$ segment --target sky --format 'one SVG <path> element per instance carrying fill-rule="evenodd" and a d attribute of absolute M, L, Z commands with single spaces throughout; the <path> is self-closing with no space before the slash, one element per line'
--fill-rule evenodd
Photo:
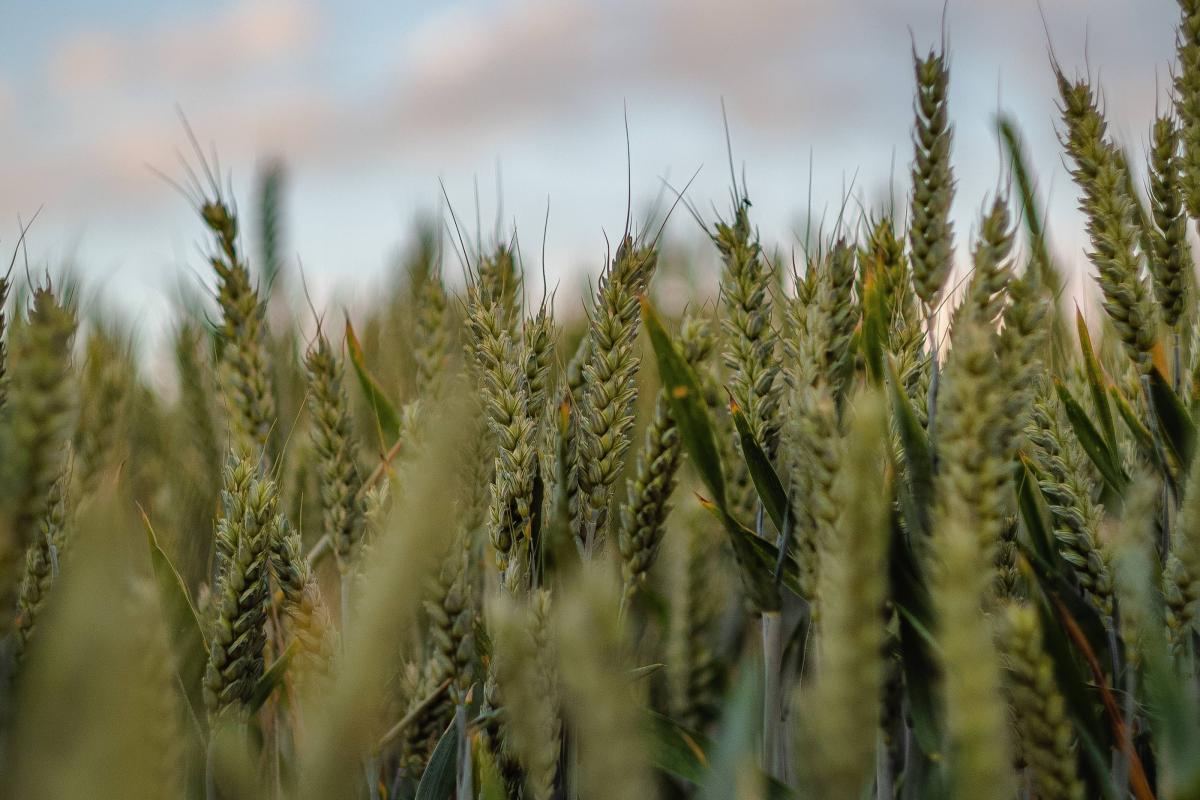
<path fill-rule="evenodd" d="M 580 310 L 577 288 L 603 266 L 606 238 L 620 235 L 629 190 L 636 214 L 644 213 L 666 182 L 679 188 L 699 169 L 687 195 L 709 223 L 728 207 L 730 177 L 721 107 L 726 106 L 735 169 L 746 181 L 763 242 L 787 254 L 800 247 L 809 218 L 831 225 L 844 205 L 854 215 L 907 193 L 913 82 L 911 55 L 949 37 L 959 258 L 965 260 L 982 205 L 1007 179 L 994 130 L 998 110 L 1015 115 L 1026 139 L 1057 253 L 1075 269 L 1075 290 L 1088 292 L 1082 224 L 1056 136 L 1055 90 L 1048 55 L 1050 45 L 1068 74 L 1087 73 L 1100 82 L 1113 129 L 1140 162 L 1156 110 L 1166 108 L 1177 10 L 1171 0 L 1009 0 L 517 0 L 436 3 L 291 0 L 60 0 L 0 6 L 0 252 L 10 253 L 23 219 L 40 212 L 28 236 L 30 265 L 37 271 L 71 265 L 93 295 L 133 316 L 142 339 L 161 342 L 182 293 L 210 283 L 203 258 L 203 230 L 189 205 L 155 170 L 182 180 L 179 153 L 189 154 L 180 108 L 206 148 L 213 148 L 243 210 L 251 207 L 257 169 L 271 158 L 287 166 L 286 247 L 291 271 L 300 264 L 318 305 L 352 305 L 369 301 L 411 233 L 416 215 L 438 209 L 441 182 L 470 235 L 475 229 L 476 184 L 485 240 L 499 215 L 505 231 L 517 228 L 528 267 L 538 268 L 544 224 L 547 280 L 573 288 L 559 293 L 562 314 Z M 688 214 L 675 214 L 666 235 L 679 242 L 700 241 L 703 232 Z M 626 114 L 629 129 L 631 187 L 626 183 Z"/>

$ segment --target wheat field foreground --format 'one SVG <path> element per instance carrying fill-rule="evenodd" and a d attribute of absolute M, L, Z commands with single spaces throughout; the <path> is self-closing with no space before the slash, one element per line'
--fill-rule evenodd
<path fill-rule="evenodd" d="M 89 313 L 80 286 L 13 264 L 0 288 L 0 795 L 6 798 L 643 800 L 647 798 L 1200 799 L 1200 464 L 1200 312 L 1191 226 L 1200 223 L 1200 0 L 1181 0 L 1170 95 L 1141 150 L 1109 131 L 1097 81 L 1054 60 L 1062 156 L 1073 177 L 1101 308 L 1086 319 L 1066 295 L 1015 120 L 998 119 L 997 192 L 981 200 L 978 219 L 951 219 L 956 182 L 948 52 L 914 48 L 911 186 L 900 208 L 848 208 L 788 259 L 760 242 L 745 184 L 734 177 L 724 215 L 706 215 L 683 194 L 612 238 L 601 274 L 585 298 L 535 292 L 514 230 L 472 245 L 452 212 L 424 225 L 389 288 L 368 309 L 292 308 L 273 290 L 292 267 L 281 252 L 281 168 L 264 173 L 254 204 L 262 249 L 249 258 L 235 199 L 198 150 L 178 187 L 194 207 L 213 296 L 177 319 L 170 392 L 150 376 L 126 320 Z M 720 263 L 719 295 L 669 299 L 656 289 L 665 269 L 690 270 L 659 245 L 671 209 L 702 226 Z"/>

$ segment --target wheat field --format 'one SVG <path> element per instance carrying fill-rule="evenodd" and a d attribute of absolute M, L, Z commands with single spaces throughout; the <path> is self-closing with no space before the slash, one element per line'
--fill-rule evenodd
<path fill-rule="evenodd" d="M 175 320 L 170 381 L 152 380 L 127 320 L 93 313 L 78 282 L 13 262 L 0 285 L 0 765 L 2 798 L 387 799 L 955 798 L 963 800 L 1200 798 L 1200 469 L 1192 466 L 1200 417 L 1200 318 L 1191 227 L 1200 224 L 1200 0 L 1181 0 L 1169 103 L 1149 125 L 1143 154 L 1108 129 L 1100 81 L 1054 59 L 1061 146 L 1084 219 L 1099 308 L 1066 293 L 1068 267 L 1055 258 L 1016 120 L 997 118 L 999 190 L 980 201 L 978 219 L 951 219 L 956 186 L 950 60 L 945 44 L 914 52 L 909 194 L 890 208 L 846 208 L 789 259 L 759 237 L 745 183 L 733 175 L 724 215 L 704 214 L 682 189 L 645 220 L 620 220 L 598 279 L 583 298 L 536 291 L 515 230 L 477 237 L 450 209 L 424 222 L 387 289 L 364 309 L 293 307 L 274 289 L 293 266 L 281 251 L 283 167 L 265 169 L 251 202 L 261 247 L 249 254 L 238 203 L 199 149 L 176 186 L 195 211 L 211 293 Z M 671 258 L 661 234 L 672 212 L 701 228 L 721 267 L 717 296 L 662 297 L 655 282 Z"/>

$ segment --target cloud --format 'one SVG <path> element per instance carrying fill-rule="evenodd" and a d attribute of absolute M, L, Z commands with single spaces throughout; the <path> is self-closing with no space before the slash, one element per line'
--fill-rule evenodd
<path fill-rule="evenodd" d="M 50 85 L 56 90 L 67 95 L 84 92 L 135 90 L 148 81 L 164 84 L 193 84 L 236 79 L 246 71 L 284 62 L 304 52 L 313 42 L 319 23 L 314 7 L 296 0 L 251 0 L 230 6 L 209 17 L 185 19 L 173 18 L 144 29 L 106 30 L 82 30 L 66 38 L 51 56 L 49 69 Z"/>
<path fill-rule="evenodd" d="M 305 0 L 248 0 L 187 18 L 171 17 L 136 28 L 79 30 L 54 49 L 45 79 L 54 90 L 46 101 L 54 110 L 40 123 L 49 136 L 0 131 L 0 141 L 27 142 L 29 154 L 0 189 L 5 198 L 70 199 L 81 208 L 101 198 L 131 198 L 162 190 L 143 167 L 146 162 L 174 173 L 174 150 L 185 142 L 171 107 L 182 103 L 203 141 L 217 142 L 224 160 L 242 170 L 262 151 L 283 155 L 296 166 L 335 175 L 382 163 L 424 176 L 522 150 L 544 150 L 537 163 L 557 166 L 597 146 L 596 124 L 610 130 L 628 101 L 635 138 L 655 134 L 696 150 L 720 139 L 719 100 L 724 97 L 738 146 L 746 153 L 753 176 L 816 152 L 826 176 L 865 167 L 860 185 L 885 182 L 892 152 L 903 165 L 911 117 L 910 34 L 920 44 L 940 38 L 941 0 L 808 0 L 751 0 L 733 10 L 725 0 L 500 0 L 491 4 L 459 3 L 433 10 L 415 24 L 379 24 L 358 53 L 354 25 L 333 25 Z M 1004 101 L 1015 100 L 1042 167 L 1060 166 L 1051 126 L 1054 110 L 1041 18 L 1035 10 L 977 0 L 950 9 L 953 114 L 959 131 L 955 157 L 994 183 L 995 141 L 989 128 L 1002 72 Z M 1119 3 L 1065 2 L 1046 12 L 1064 64 L 1081 64 L 1085 30 L 1106 64 L 1105 84 L 1114 100 L 1114 127 L 1122 131 L 1122 114 L 1152 106 L 1153 62 L 1170 53 L 1169 12 L 1134 25 L 1139 13 Z M 656 140 L 645 149 L 671 160 L 671 144 Z M 1124 35 L 1137 47 L 1114 46 Z"/>

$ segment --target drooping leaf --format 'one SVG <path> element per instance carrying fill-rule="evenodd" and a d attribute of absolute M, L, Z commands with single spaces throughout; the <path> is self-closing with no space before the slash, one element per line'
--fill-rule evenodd
<path fill-rule="evenodd" d="M 998 128 L 1001 140 L 1008 152 L 1022 207 L 1022 215 L 1028 231 L 1033 257 L 1031 263 L 1037 271 L 1037 276 L 1049 295 L 1058 297 L 1063 285 L 1062 273 L 1055 264 L 1047 246 L 1043 224 L 1044 216 L 1037 202 L 1032 174 L 1025 156 L 1025 150 L 1014 120 L 1005 114 L 998 118 Z"/>
<path fill-rule="evenodd" d="M 578 563 L 579 552 L 574 543 L 570 522 L 568 441 L 570 436 L 571 399 L 568 391 L 560 402 L 556 419 L 556 442 L 553 480 L 548 519 L 540 528 L 543 532 L 533 548 L 535 576 L 539 585 L 545 585 L 558 568 L 573 562 Z"/>
<path fill-rule="evenodd" d="M 384 440 L 381 444 L 386 448 L 399 439 L 401 426 L 400 417 L 397 411 L 367 367 L 363 350 L 347 315 L 345 329 L 347 348 L 352 365 L 361 387 L 374 413 Z"/>
<path fill-rule="evenodd" d="M 1051 516 L 1042 493 L 1035 469 L 1030 463 L 1024 453 L 1019 453 L 1014 472 L 1014 481 L 1020 514 L 1031 543 L 1036 552 L 1048 563 L 1055 563 L 1057 556 Z"/>
<path fill-rule="evenodd" d="M 778 561 L 778 548 L 741 524 L 725 509 L 702 497 L 701 504 L 718 518 L 727 532 L 743 588 L 756 610 L 762 613 L 778 611 L 781 606 L 779 587 L 775 580 L 775 568 Z M 794 562 L 786 563 L 782 577 L 784 584 L 799 595 L 799 581 Z"/>
<path fill-rule="evenodd" d="M 930 523 L 929 515 L 934 499 L 932 455 L 927 433 L 921 425 L 903 388 L 893 359 L 889 357 L 887 361 L 887 380 L 893 411 L 893 419 L 899 434 L 905 479 L 903 483 L 906 491 L 901 498 L 909 531 L 924 536 L 928 536 Z M 905 493 L 910 502 L 905 502 Z"/>
<path fill-rule="evenodd" d="M 1118 796 L 1113 786 L 1109 770 L 1111 765 L 1108 755 L 1113 745 L 1110 726 L 1104 725 L 1098 711 L 1095 696 L 1088 674 L 1073 653 L 1069 637 L 1061 633 L 1059 620 L 1043 595 L 1039 595 L 1038 607 L 1043 631 L 1050 631 L 1052 635 L 1043 635 L 1043 645 L 1054 666 L 1056 683 L 1066 703 L 1068 713 L 1072 721 L 1082 756 L 1082 772 L 1093 797 L 1098 793 L 1107 799 L 1115 800 Z"/>
<path fill-rule="evenodd" d="M 1100 422 L 1100 429 L 1110 451 L 1115 452 L 1117 447 L 1116 429 L 1109 404 L 1106 380 L 1094 350 L 1088 327 L 1077 305 L 1076 310 L 1076 325 L 1085 368 L 1085 373 L 1095 409 Z"/>
<path fill-rule="evenodd" d="M 709 754 L 713 752 L 715 745 L 704 735 L 687 729 L 668 717 L 652 710 L 647 710 L 646 733 L 650 746 L 650 762 L 657 770 L 688 782 L 698 787 L 704 786 L 710 775 L 712 767 Z M 777 780 L 764 776 L 768 800 L 785 800 L 794 796 L 792 792 Z"/>
<path fill-rule="evenodd" d="M 457 752 L 458 738 L 457 725 L 452 721 L 439 739 L 418 784 L 414 800 L 445 800 L 454 796 L 456 787 Z"/>
<path fill-rule="evenodd" d="M 712 497 L 701 501 L 722 523 L 728 535 L 740 576 L 748 598 L 760 612 L 778 611 L 781 601 L 774 573 L 780 550 L 738 522 L 727 505 L 726 486 L 714 428 L 694 372 L 671 341 L 650 301 L 644 295 L 641 299 L 643 315 L 670 408 L 685 448 Z M 782 584 L 798 592 L 799 580 L 794 561 L 784 564 Z"/>
<path fill-rule="evenodd" d="M 1196 435 L 1195 427 L 1187 408 L 1158 368 L 1154 366 L 1148 375 L 1149 395 L 1164 445 L 1169 451 L 1181 471 L 1186 470 L 1191 461 Z"/>
<path fill-rule="evenodd" d="M 722 465 L 713 426 L 695 373 L 672 342 L 655 310 L 647 297 L 643 295 L 641 299 L 642 314 L 655 356 L 660 376 L 676 426 L 692 460 L 714 502 L 722 509 L 726 504 L 726 491 Z"/>
<path fill-rule="evenodd" d="M 749 422 L 741 408 L 731 398 L 730 409 L 738 435 L 749 474 L 765 510 L 778 531 L 783 531 L 787 515 L 788 499 L 783 484 L 771 463 L 750 429 Z"/>
<path fill-rule="evenodd" d="M 1109 392 L 1113 402 L 1135 441 L 1141 454 L 1149 461 L 1165 468 L 1161 461 L 1161 455 L 1154 443 L 1153 433 L 1145 425 L 1128 401 L 1116 386 L 1111 386 Z"/>
<path fill-rule="evenodd" d="M 1069 422 L 1081 446 L 1096 467 L 1105 483 L 1112 491 L 1119 495 L 1123 494 L 1128 478 L 1123 469 L 1115 452 L 1110 450 L 1102 435 L 1097 430 L 1086 412 L 1061 381 L 1055 378 L 1055 387 L 1063 406 Z"/>
<path fill-rule="evenodd" d="M 1072 652 L 1065 635 L 1043 636 L 1046 651 L 1054 664 L 1057 681 L 1075 725 L 1084 759 L 1084 771 L 1090 787 L 1108 797 L 1113 797 L 1106 754 L 1112 746 L 1108 728 L 1100 724 L 1095 698 L 1085 672 Z M 1017 465 L 1014 480 L 1022 523 L 1033 551 L 1060 576 L 1067 573 L 1068 568 L 1056 547 L 1050 512 L 1031 463 L 1021 454 Z M 1059 632 L 1059 622 L 1051 607 L 1047 594 L 1043 591 L 1038 596 L 1044 631 Z"/>
<path fill-rule="evenodd" d="M 282 683 L 291 662 L 299 648 L 299 640 L 293 639 L 281 655 L 277 657 L 271 665 L 264 673 L 256 684 L 250 699 L 247 704 L 248 710 L 252 713 L 258 710 L 267 700 L 278 686 Z"/>
<path fill-rule="evenodd" d="M 1057 552 L 1055 561 L 1048 561 L 1024 542 L 1017 541 L 1018 550 L 1030 564 L 1039 586 L 1049 602 L 1069 613 L 1074 623 L 1084 636 L 1089 647 L 1101 664 L 1109 664 L 1111 656 L 1107 629 L 1096 610 L 1076 590 L 1067 577 L 1068 571 Z"/>
<path fill-rule="evenodd" d="M 705 739 L 700 735 L 686 730 L 671 718 L 649 709 L 647 724 L 648 737 L 651 744 L 650 761 L 657 769 L 697 785 L 702 782 L 709 766 L 707 754 L 701 743 Z"/>

